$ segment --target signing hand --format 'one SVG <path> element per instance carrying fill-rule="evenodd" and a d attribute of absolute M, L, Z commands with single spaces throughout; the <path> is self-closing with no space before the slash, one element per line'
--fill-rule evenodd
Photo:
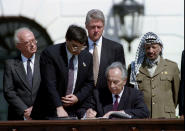
<path fill-rule="evenodd" d="M 97 114 L 97 112 L 90 108 L 86 111 L 86 118 L 95 118 Z"/>
<path fill-rule="evenodd" d="M 61 98 L 61 100 L 63 103 L 63 105 L 64 107 L 71 106 L 78 102 L 78 99 L 75 95 L 71 94 L 70 95 L 66 95 L 66 96 Z"/>

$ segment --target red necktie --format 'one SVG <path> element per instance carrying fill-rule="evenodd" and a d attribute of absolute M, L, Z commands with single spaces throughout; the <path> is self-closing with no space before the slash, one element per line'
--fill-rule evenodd
<path fill-rule="evenodd" d="M 118 101 L 119 95 L 116 95 L 114 96 L 116 99 L 113 105 L 113 111 L 117 111 L 118 109 Z"/>

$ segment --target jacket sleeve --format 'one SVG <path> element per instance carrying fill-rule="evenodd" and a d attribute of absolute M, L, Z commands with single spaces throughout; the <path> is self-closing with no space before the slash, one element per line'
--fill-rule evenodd
<path fill-rule="evenodd" d="M 144 97 L 142 92 L 138 90 L 132 89 L 134 90 L 134 94 L 133 92 L 132 95 L 133 99 L 131 100 L 132 104 L 130 105 L 132 105 L 132 109 L 128 109 L 124 110 L 125 112 L 126 113 L 132 116 L 132 118 L 148 118 L 149 116 L 149 111 L 144 101 Z"/>
<path fill-rule="evenodd" d="M 177 107 L 178 99 L 178 95 L 180 83 L 180 78 L 179 74 L 180 76 L 179 71 L 177 64 L 176 64 L 174 68 L 173 84 L 172 88 L 174 89 L 172 89 L 173 93 L 173 98 L 175 105 L 175 107 Z"/>
<path fill-rule="evenodd" d="M 49 52 L 47 50 L 45 51 L 41 54 L 40 61 L 40 68 L 42 81 L 41 86 L 42 90 L 45 90 L 47 94 L 46 94 L 52 102 L 55 107 L 55 108 L 61 106 L 62 106 L 62 104 L 60 96 L 57 90 L 57 83 L 56 68 L 54 64 L 55 64 L 52 59 L 52 57 L 51 57 Z"/>

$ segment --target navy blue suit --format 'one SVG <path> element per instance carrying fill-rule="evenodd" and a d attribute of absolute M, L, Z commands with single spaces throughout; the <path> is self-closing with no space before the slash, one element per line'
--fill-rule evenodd
<path fill-rule="evenodd" d="M 31 116 L 34 119 L 46 119 L 46 117 L 55 117 L 57 116 L 56 111 L 56 107 L 62 106 L 61 97 L 64 97 L 66 94 L 68 79 L 68 62 L 66 48 L 66 43 L 61 43 L 63 44 L 59 44 L 48 47 L 47 49 L 42 52 L 40 60 L 41 76 L 42 80 L 41 85 Z M 71 107 L 65 108 L 69 116 L 77 116 L 79 117 L 78 111 L 86 98 L 90 95 L 93 88 L 93 76 L 92 65 L 93 67 L 92 60 L 92 56 L 88 51 L 84 50 L 78 56 L 78 67 L 77 78 L 75 87 L 73 95 L 74 94 L 78 99 L 78 103 L 77 103 Z"/>
<path fill-rule="evenodd" d="M 184 85 L 185 87 L 184 83 L 185 79 L 184 78 L 184 49 L 182 53 L 181 64 L 181 78 L 179 92 L 179 98 L 178 96 L 179 100 L 179 113 L 180 117 L 182 115 L 184 115 Z"/>
<path fill-rule="evenodd" d="M 106 101 L 104 96 L 111 96 L 111 94 L 107 87 L 107 79 L 105 75 L 106 68 L 114 62 L 118 61 L 125 65 L 125 59 L 123 46 L 120 44 L 111 40 L 107 39 L 103 37 L 102 40 L 101 55 L 100 59 L 99 72 L 97 81 L 96 88 L 101 95 L 96 95 L 98 94 L 93 93 L 93 96 L 97 98 L 97 103 L 96 105 L 101 107 L 101 103 L 104 101 Z M 98 106 L 97 108 L 99 108 Z"/>
<path fill-rule="evenodd" d="M 132 116 L 132 118 L 148 118 L 149 116 L 149 112 L 147 107 L 145 103 L 144 104 L 143 94 L 142 92 L 133 88 L 125 86 L 124 89 L 124 91 L 122 95 L 118 106 L 118 110 L 124 110 L 125 112 L 126 113 Z M 104 95 L 104 102 L 102 102 L 102 107 L 95 109 L 97 111 L 97 115 L 98 117 L 102 117 L 104 115 L 108 112 L 113 110 L 113 101 L 112 96 L 110 97 L 105 97 Z M 98 94 L 97 90 L 96 89 L 96 94 Z M 98 98 L 95 98 L 95 102 L 97 99 Z M 99 95 L 101 95 L 100 93 Z M 94 107 L 96 107 L 95 105 Z"/>

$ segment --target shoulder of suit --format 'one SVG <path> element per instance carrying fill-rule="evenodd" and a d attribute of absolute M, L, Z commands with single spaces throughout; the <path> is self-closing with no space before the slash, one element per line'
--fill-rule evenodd
<path fill-rule="evenodd" d="M 104 37 L 103 36 L 103 40 L 107 41 L 107 44 L 110 44 L 116 46 L 120 46 L 118 47 L 123 46 L 121 44 L 115 41 L 108 39 Z"/>
<path fill-rule="evenodd" d="M 61 52 L 61 47 L 64 46 L 64 43 L 58 43 L 60 44 L 51 45 L 46 48 L 42 53 L 44 53 L 49 54 L 47 53 L 51 54 L 55 55 L 53 54 L 59 54 L 57 53 Z"/>
<path fill-rule="evenodd" d="M 14 59 L 9 59 L 5 60 L 5 63 L 12 63 L 16 60 Z"/>
<path fill-rule="evenodd" d="M 139 92 L 141 91 L 134 88 L 129 86 L 124 86 L 128 89 L 125 89 L 131 92 L 131 94 L 135 94 L 135 95 L 142 92 Z"/>
<path fill-rule="evenodd" d="M 83 50 L 79 55 L 88 57 L 92 57 L 92 55 L 89 51 L 85 50 Z"/>

